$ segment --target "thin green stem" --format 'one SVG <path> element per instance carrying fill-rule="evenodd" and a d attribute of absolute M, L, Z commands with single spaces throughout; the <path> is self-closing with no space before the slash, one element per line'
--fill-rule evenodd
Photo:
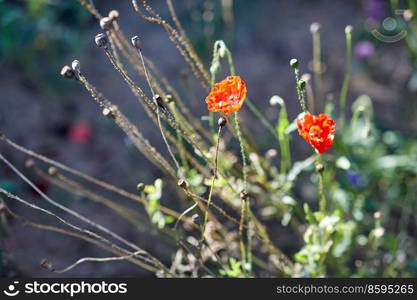
<path fill-rule="evenodd" d="M 253 113 L 261 122 L 270 133 L 279 141 L 279 139 L 278 135 L 274 129 L 271 123 L 266 119 L 264 115 L 253 103 L 249 98 L 245 98 L 247 99 L 245 100 L 249 108 Z"/>
<path fill-rule="evenodd" d="M 321 48 L 320 27 L 320 23 L 313 23 L 311 26 L 312 39 L 313 47 L 313 63 L 314 83 L 316 95 L 316 99 L 319 101 L 318 104 L 322 104 L 323 102 L 322 78 L 321 77 Z M 317 105 L 319 111 L 321 106 Z"/>
<path fill-rule="evenodd" d="M 352 67 L 352 26 L 347 26 L 345 30 L 346 36 L 346 69 L 344 78 L 339 98 L 340 111 L 339 122 L 339 128 L 343 129 L 345 122 L 345 114 L 347 95 L 351 77 Z"/>
<path fill-rule="evenodd" d="M 235 125 L 238 138 L 241 150 L 242 164 L 243 185 L 243 189 L 241 195 L 241 217 L 239 226 L 240 242 L 240 247 L 242 264 L 245 268 L 245 270 L 250 271 L 252 258 L 250 253 L 251 251 L 251 235 L 250 230 L 248 227 L 248 241 L 247 250 L 244 244 L 243 229 L 245 222 L 245 220 L 249 227 L 249 214 L 250 209 L 249 198 L 247 194 L 247 160 L 240 127 L 239 121 L 239 117 L 238 112 L 235 112 Z"/>
<path fill-rule="evenodd" d="M 324 167 L 322 159 L 319 153 L 317 156 L 316 167 L 316 171 L 319 177 L 319 209 L 322 213 L 326 214 L 328 207 L 324 189 Z"/>
<path fill-rule="evenodd" d="M 239 116 L 238 112 L 235 112 L 234 114 L 235 126 L 239 143 L 240 145 L 242 161 L 242 165 L 243 185 L 243 191 L 247 192 L 247 162 L 246 153 L 241 130 L 239 122 Z"/>
<path fill-rule="evenodd" d="M 305 84 L 306 83 L 301 80 L 300 79 L 300 71 L 298 66 L 298 62 L 296 59 L 292 59 L 290 62 L 291 67 L 294 69 L 294 72 L 296 84 L 297 97 L 302 109 L 305 113 L 307 112 L 307 108 L 305 98 L 304 92 Z"/>
<path fill-rule="evenodd" d="M 209 211 L 212 200 L 212 196 L 214 188 L 216 177 L 217 179 L 218 162 L 219 148 L 221 136 L 222 126 L 219 126 L 217 136 L 217 140 L 216 144 L 214 169 L 213 176 L 211 184 L 207 203 L 207 207 L 205 211 L 204 220 L 201 233 L 201 242 L 204 238 L 204 235 L 206 226 L 208 219 Z"/>

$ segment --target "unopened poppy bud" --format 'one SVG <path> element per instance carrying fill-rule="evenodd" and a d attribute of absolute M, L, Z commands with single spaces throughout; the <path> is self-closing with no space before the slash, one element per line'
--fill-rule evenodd
<path fill-rule="evenodd" d="M 104 33 L 100 33 L 95 36 L 95 42 L 98 47 L 102 47 L 103 48 L 107 47 L 108 43 L 108 38 Z"/>
<path fill-rule="evenodd" d="M 138 183 L 136 187 L 136 188 L 138 192 L 142 192 L 145 188 L 145 184 L 143 183 Z"/>
<path fill-rule="evenodd" d="M 306 81 L 302 80 L 299 80 L 298 82 L 298 86 L 300 89 L 304 89 L 306 85 Z"/>
<path fill-rule="evenodd" d="M 187 183 L 185 179 L 179 179 L 177 185 L 178 183 L 178 186 L 185 189 L 187 187 Z"/>
<path fill-rule="evenodd" d="M 324 171 L 324 165 L 320 163 L 318 164 L 317 164 L 315 168 L 316 170 L 316 172 L 321 173 Z"/>
<path fill-rule="evenodd" d="M 310 27 L 310 31 L 311 33 L 315 33 L 319 31 L 321 28 L 321 24 L 317 22 L 315 22 L 311 24 Z"/>
<path fill-rule="evenodd" d="M 118 19 L 119 17 L 119 12 L 116 10 L 111 10 L 108 15 L 108 16 L 112 21 Z"/>
<path fill-rule="evenodd" d="M 77 60 L 73 60 L 73 61 L 71 65 L 72 68 L 75 72 L 80 73 L 80 62 Z"/>
<path fill-rule="evenodd" d="M 61 70 L 60 74 L 64 77 L 70 79 L 75 78 L 75 73 L 73 69 L 67 65 L 65 65 Z"/>
<path fill-rule="evenodd" d="M 54 167 L 50 167 L 48 170 L 48 174 L 51 176 L 55 176 L 59 173 L 58 172 L 57 168 Z"/>
<path fill-rule="evenodd" d="M 100 26 L 103 30 L 107 30 L 106 31 L 110 29 L 112 25 L 112 20 L 108 17 L 104 17 L 100 19 Z"/>
<path fill-rule="evenodd" d="M 225 43 L 221 43 L 219 47 L 219 48 L 218 52 L 220 57 L 223 58 L 225 58 L 227 53 L 227 49 L 225 45 L 223 44 Z"/>
<path fill-rule="evenodd" d="M 25 162 L 25 167 L 28 168 L 32 168 L 35 164 L 34 160 L 32 159 L 27 159 Z"/>
<path fill-rule="evenodd" d="M 240 198 L 243 200 L 249 199 L 248 198 L 248 192 L 247 194 L 246 190 L 242 190 L 240 194 Z"/>
<path fill-rule="evenodd" d="M 290 60 L 290 66 L 294 69 L 298 68 L 298 60 L 294 58 Z"/>
<path fill-rule="evenodd" d="M 134 47 L 139 50 L 143 49 L 142 48 L 142 44 L 140 39 L 137 35 L 131 38 L 131 42 L 133 46 Z"/>
<path fill-rule="evenodd" d="M 226 118 L 222 116 L 218 119 L 218 126 L 220 127 L 224 127 L 227 123 L 227 118 Z"/>

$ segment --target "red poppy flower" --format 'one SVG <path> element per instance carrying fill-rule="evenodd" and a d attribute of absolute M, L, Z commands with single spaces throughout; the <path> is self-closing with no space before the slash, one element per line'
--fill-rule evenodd
<path fill-rule="evenodd" d="M 299 134 L 309 143 L 315 148 L 317 152 L 321 154 L 327 151 L 331 147 L 333 143 L 335 130 L 336 126 L 336 122 L 327 115 L 325 114 L 313 115 L 309 113 L 304 113 L 298 118 L 296 122 Z"/>
<path fill-rule="evenodd" d="M 208 106 L 208 110 L 215 112 L 220 112 L 224 114 L 232 113 L 238 111 L 241 107 L 243 103 L 246 96 L 247 91 L 245 82 L 238 76 L 230 76 L 220 82 L 215 84 L 210 93 L 205 100 Z"/>

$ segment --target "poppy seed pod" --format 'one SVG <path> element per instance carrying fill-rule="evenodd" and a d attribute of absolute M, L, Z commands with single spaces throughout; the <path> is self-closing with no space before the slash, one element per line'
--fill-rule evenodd
<path fill-rule="evenodd" d="M 71 65 L 72 68 L 75 72 L 80 73 L 80 62 L 78 60 L 74 60 Z"/>
<path fill-rule="evenodd" d="M 64 77 L 67 78 L 72 79 L 70 78 L 75 78 L 75 73 L 73 69 L 67 65 L 65 65 L 61 70 L 60 74 Z"/>
<path fill-rule="evenodd" d="M 104 116 L 109 117 L 112 115 L 112 112 L 110 108 L 106 107 L 104 109 L 103 107 L 102 113 Z"/>
<path fill-rule="evenodd" d="M 48 174 L 51 176 L 55 176 L 59 173 L 58 172 L 57 168 L 53 167 L 49 167 L 51 168 L 48 168 Z"/>
<path fill-rule="evenodd" d="M 108 38 L 104 33 L 100 33 L 95 36 L 95 42 L 98 47 L 102 47 L 103 48 L 107 47 L 108 43 Z"/>
<path fill-rule="evenodd" d="M 226 118 L 222 116 L 222 118 L 221 116 L 218 120 L 218 126 L 220 127 L 224 127 L 227 123 L 227 118 Z"/>
<path fill-rule="evenodd" d="M 100 22 L 100 26 L 103 30 L 107 30 L 106 31 L 110 29 L 112 25 L 112 20 L 108 17 L 103 17 L 102 19 L 101 17 L 99 24 Z"/>
<path fill-rule="evenodd" d="M 298 60 L 294 58 L 290 60 L 290 66 L 294 69 L 298 68 Z"/>
<path fill-rule="evenodd" d="M 177 185 L 182 188 L 185 189 L 187 186 L 187 181 L 186 183 L 185 179 L 179 179 Z"/>
<path fill-rule="evenodd" d="M 133 46 L 134 47 L 139 50 L 143 49 L 142 48 L 142 44 L 140 39 L 137 35 L 131 38 L 131 42 Z"/>
<path fill-rule="evenodd" d="M 119 12 L 116 10 L 111 10 L 108 15 L 109 18 L 113 21 L 119 18 Z"/>

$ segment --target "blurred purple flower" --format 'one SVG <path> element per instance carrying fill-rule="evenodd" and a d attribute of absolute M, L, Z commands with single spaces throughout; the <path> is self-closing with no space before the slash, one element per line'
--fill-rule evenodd
<path fill-rule="evenodd" d="M 349 182 L 354 186 L 359 187 L 363 185 L 363 179 L 361 175 L 357 172 L 353 171 L 347 171 L 347 177 Z"/>
<path fill-rule="evenodd" d="M 383 1 L 379 0 L 368 0 L 366 4 L 365 11 L 367 17 L 377 20 L 381 20 L 384 16 L 385 15 Z"/>
<path fill-rule="evenodd" d="M 365 41 L 367 40 L 358 42 L 354 48 L 354 53 L 356 57 L 360 59 L 364 59 L 371 56 L 375 53 L 375 48 L 373 44 L 369 41 Z"/>

